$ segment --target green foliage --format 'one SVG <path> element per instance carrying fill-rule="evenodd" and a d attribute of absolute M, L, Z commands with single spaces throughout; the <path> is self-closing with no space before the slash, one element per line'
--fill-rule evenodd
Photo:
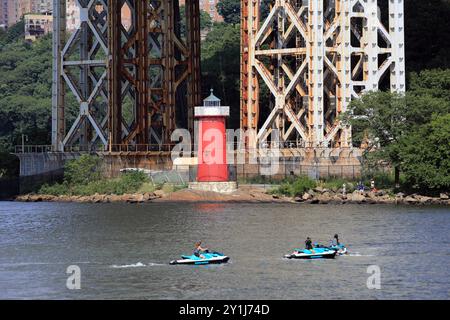
<path fill-rule="evenodd" d="M 6 31 L 0 30 L 0 51 L 2 47 L 3 46 L 9 43 L 16 42 L 20 37 L 21 39 L 24 35 L 25 26 L 23 20 L 20 21 L 14 25 L 8 28 Z"/>
<path fill-rule="evenodd" d="M 448 130 L 448 125 L 445 121 L 450 113 L 450 69 L 424 71 L 418 74 L 411 74 L 410 90 L 404 95 L 386 92 L 373 92 L 366 94 L 361 98 L 352 102 L 347 113 L 342 116 L 343 120 L 352 124 L 354 133 L 354 142 L 361 143 L 363 136 L 368 134 L 369 144 L 365 156 L 366 166 L 373 170 L 380 164 L 388 164 L 396 168 L 397 173 L 403 170 L 407 186 L 411 188 L 426 190 L 444 189 L 448 185 L 449 141 L 445 134 Z"/>
<path fill-rule="evenodd" d="M 92 195 L 96 193 L 101 194 L 112 194 L 121 195 L 127 193 L 134 193 L 141 190 L 149 190 L 153 187 L 149 183 L 148 177 L 145 173 L 138 171 L 126 173 L 122 174 L 119 178 L 109 179 L 103 178 L 100 172 L 101 159 L 97 156 L 83 155 L 77 159 L 69 161 L 65 167 L 64 182 L 51 185 L 45 185 L 40 189 L 39 193 L 43 194 L 58 195 L 78 195 L 83 196 Z"/>
<path fill-rule="evenodd" d="M 80 157 L 74 160 L 68 161 L 65 166 L 64 175 L 64 179 L 67 184 L 72 185 L 82 185 L 99 180 L 101 176 L 99 169 L 101 161 L 100 157 L 85 154 Z"/>
<path fill-rule="evenodd" d="M 0 150 L 0 179 L 2 178 L 6 178 L 17 177 L 19 174 L 19 159 L 10 153 L 4 152 Z"/>
<path fill-rule="evenodd" d="M 400 155 L 402 159 L 402 169 L 404 173 L 407 184 L 416 189 L 437 190 L 450 190 L 450 113 L 442 116 L 437 116 L 430 122 L 408 136 L 402 142 L 402 147 L 400 150 Z"/>
<path fill-rule="evenodd" d="M 28 137 L 27 144 L 49 144 L 51 133 L 51 71 L 52 67 L 51 58 L 51 35 L 32 44 L 16 38 L 12 41 L 9 37 L 13 36 L 16 27 L 11 27 L 7 33 L 8 37 L 3 36 L 0 42 L 0 92 L 0 137 L 0 146 L 9 151 L 13 151 L 13 146 L 20 144 L 22 133 Z"/>
<path fill-rule="evenodd" d="M 310 189 L 316 188 L 316 181 L 306 176 L 301 176 L 291 180 L 289 180 L 283 183 L 277 188 L 272 191 L 273 193 L 280 194 L 293 197 L 300 195 L 304 193 Z"/>
<path fill-rule="evenodd" d="M 39 194 L 52 195 L 56 196 L 67 195 L 71 195 L 69 187 L 66 183 L 54 183 L 56 184 L 48 185 L 50 184 L 45 184 L 41 186 L 38 192 Z"/>
<path fill-rule="evenodd" d="M 202 83 L 206 86 L 202 89 L 206 94 L 212 87 L 215 91 L 215 94 L 221 98 L 223 104 L 231 106 L 231 115 L 229 123 L 231 128 L 239 128 L 240 114 L 239 110 L 240 98 L 240 29 L 239 25 L 233 25 L 222 23 L 216 23 L 213 28 L 208 34 L 205 40 L 202 44 Z"/>
<path fill-rule="evenodd" d="M 363 176 L 362 181 L 365 186 L 370 187 L 370 183 L 372 179 L 375 181 L 375 187 L 378 189 L 395 189 L 395 176 L 392 171 L 388 170 L 389 171 L 382 171 L 375 167 L 375 171 L 371 171 L 365 172 Z M 405 188 L 405 183 L 404 174 L 400 175 L 400 185 Z"/>
<path fill-rule="evenodd" d="M 220 0 L 217 5 L 217 9 L 219 14 L 223 17 L 225 22 L 228 23 L 232 24 L 236 24 L 240 23 L 241 11 L 241 0 Z"/>
<path fill-rule="evenodd" d="M 349 182 L 341 178 L 332 178 L 324 181 L 320 181 L 316 184 L 319 186 L 325 189 L 331 190 L 335 192 L 342 188 L 345 183 L 347 191 L 350 191 L 350 186 L 353 186 L 353 183 L 349 183 Z"/>
<path fill-rule="evenodd" d="M 109 179 L 103 178 L 99 176 L 97 179 L 90 179 L 82 181 L 70 182 L 66 179 L 63 183 L 59 183 L 52 185 L 45 185 L 40 188 L 39 194 L 56 195 L 56 196 L 63 195 L 87 196 L 96 194 L 117 195 L 122 195 L 128 193 L 134 193 L 139 192 L 143 193 L 148 192 L 152 192 L 156 189 L 154 185 L 150 183 L 146 174 L 142 172 L 131 172 L 122 174 L 119 178 Z M 87 167 L 92 167 L 88 165 Z"/>

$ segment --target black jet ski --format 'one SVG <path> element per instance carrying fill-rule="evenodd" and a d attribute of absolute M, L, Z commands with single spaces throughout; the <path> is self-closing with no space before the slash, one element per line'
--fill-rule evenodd
<path fill-rule="evenodd" d="M 201 254 L 204 258 L 199 257 L 195 255 L 183 255 L 181 260 L 174 260 L 169 263 L 172 265 L 196 265 L 215 264 L 219 264 L 228 262 L 230 258 L 218 252 L 206 252 Z"/>

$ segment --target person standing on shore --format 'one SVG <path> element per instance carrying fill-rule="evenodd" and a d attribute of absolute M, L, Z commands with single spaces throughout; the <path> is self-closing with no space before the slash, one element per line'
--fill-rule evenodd
<path fill-rule="evenodd" d="M 372 192 L 376 192 L 377 191 L 375 185 L 375 181 L 373 178 L 371 181 L 371 190 Z"/>

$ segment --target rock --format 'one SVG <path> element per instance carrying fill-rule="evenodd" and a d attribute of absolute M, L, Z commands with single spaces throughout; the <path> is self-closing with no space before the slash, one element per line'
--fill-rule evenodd
<path fill-rule="evenodd" d="M 354 193 L 350 196 L 349 200 L 352 202 L 361 203 L 366 202 L 366 199 L 364 195 L 358 193 Z"/>
<path fill-rule="evenodd" d="M 162 190 L 156 190 L 154 193 L 156 197 L 161 198 L 165 196 L 166 195 L 164 191 Z"/>
<path fill-rule="evenodd" d="M 97 193 L 92 196 L 91 201 L 93 203 L 100 203 L 104 202 L 105 195 L 104 197 L 104 195 L 100 195 Z"/>
<path fill-rule="evenodd" d="M 30 199 L 29 195 L 20 195 L 16 197 L 15 200 L 21 202 L 29 202 L 30 200 Z"/>
<path fill-rule="evenodd" d="M 294 198 L 294 201 L 297 202 L 303 202 L 306 200 L 302 198 L 304 197 L 300 197 L 298 196 Z"/>
<path fill-rule="evenodd" d="M 159 198 L 153 193 L 148 193 L 148 192 L 144 194 L 144 201 L 151 201 L 156 198 Z"/>
<path fill-rule="evenodd" d="M 325 192 L 324 191 L 325 189 L 321 187 L 317 187 L 312 190 L 319 193 Z"/>
<path fill-rule="evenodd" d="M 381 198 L 379 201 L 379 203 L 384 204 L 394 204 L 396 203 L 396 199 L 388 197 L 386 198 Z"/>
<path fill-rule="evenodd" d="M 138 196 L 140 195 L 128 194 L 124 194 L 122 197 L 122 201 L 124 202 L 131 203 L 135 203 L 140 202 L 138 201 L 142 199 Z M 143 199 L 143 195 L 141 195 L 142 197 Z"/>
<path fill-rule="evenodd" d="M 311 199 L 313 197 L 310 193 L 306 192 L 305 192 L 302 197 L 302 199 L 306 201 L 307 200 Z"/>
<path fill-rule="evenodd" d="M 386 195 L 386 192 L 382 190 L 378 190 L 375 194 L 377 197 L 381 197 Z"/>
<path fill-rule="evenodd" d="M 324 192 L 324 194 L 318 196 L 317 198 L 319 203 L 322 204 L 327 204 L 332 200 L 330 196 L 329 197 L 329 193 L 327 196 Z"/>
<path fill-rule="evenodd" d="M 366 194 L 365 195 L 372 200 L 376 200 L 377 199 L 377 195 L 373 192 L 371 191 Z"/>
<path fill-rule="evenodd" d="M 404 200 L 405 202 L 410 204 L 414 204 L 419 202 L 420 201 L 415 198 L 411 196 L 407 196 Z"/>
<path fill-rule="evenodd" d="M 319 203 L 319 199 L 315 197 L 316 198 L 312 198 L 310 201 L 311 204 L 318 204 Z"/>
<path fill-rule="evenodd" d="M 401 198 L 402 198 L 406 195 L 405 194 L 400 192 L 396 194 L 396 197 Z"/>
<path fill-rule="evenodd" d="M 111 195 L 109 198 L 110 202 L 120 202 L 122 201 L 122 197 L 117 195 Z"/>
<path fill-rule="evenodd" d="M 342 200 L 342 195 L 337 194 L 332 197 L 332 201 L 330 202 L 340 204 L 344 203 L 343 198 Z"/>
<path fill-rule="evenodd" d="M 279 195 L 275 194 L 273 194 L 272 197 L 274 199 L 280 199 Z M 156 192 L 155 193 L 156 195 Z"/>
<path fill-rule="evenodd" d="M 425 204 L 430 203 L 432 202 L 433 198 L 430 197 L 417 195 L 416 197 L 415 195 L 415 199 L 417 199 L 421 204 Z"/>
<path fill-rule="evenodd" d="M 448 200 L 449 198 L 449 196 L 445 193 L 441 193 L 440 195 L 440 199 L 443 200 Z"/>

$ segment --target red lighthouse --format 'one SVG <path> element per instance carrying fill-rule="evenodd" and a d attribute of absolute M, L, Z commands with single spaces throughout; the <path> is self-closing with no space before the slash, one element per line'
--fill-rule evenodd
<path fill-rule="evenodd" d="M 230 114 L 230 108 L 227 106 L 221 106 L 221 101 L 213 93 L 211 88 L 211 95 L 204 100 L 204 105 L 195 108 L 195 117 L 198 122 L 198 159 L 197 182 L 226 182 L 229 180 L 227 158 L 226 129 L 226 119 Z"/>

